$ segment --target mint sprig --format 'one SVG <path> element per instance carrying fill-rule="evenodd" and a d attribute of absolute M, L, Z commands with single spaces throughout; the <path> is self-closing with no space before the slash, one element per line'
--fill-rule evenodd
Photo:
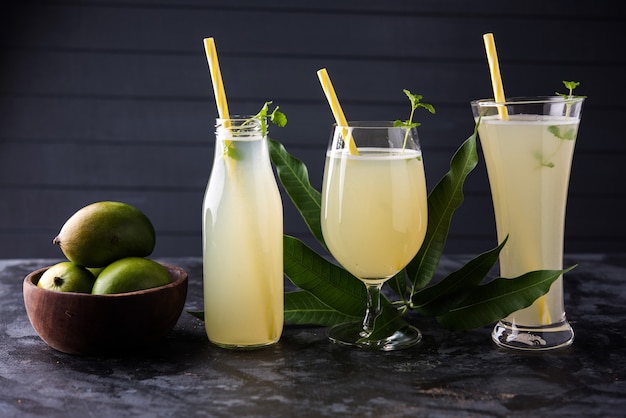
<path fill-rule="evenodd" d="M 267 133 L 267 119 L 269 118 L 270 122 L 279 127 L 284 127 L 287 123 L 287 118 L 285 114 L 279 110 L 279 106 L 276 106 L 271 112 L 269 111 L 272 101 L 266 101 L 257 114 L 243 122 L 241 126 L 243 127 L 251 123 L 255 120 L 260 121 L 261 131 L 261 136 L 265 137 Z M 231 140 L 225 147 L 224 153 L 228 157 L 235 160 L 240 159 L 234 143 Z"/>
<path fill-rule="evenodd" d="M 569 118 L 569 114 L 573 103 L 572 100 L 579 98 L 586 98 L 586 96 L 574 96 L 572 91 L 580 85 L 580 82 L 563 80 L 562 82 L 569 93 L 563 93 L 555 92 L 556 95 L 565 98 L 565 119 Z M 575 140 L 577 132 L 576 129 L 569 127 L 563 127 L 555 125 L 550 125 L 547 130 L 560 140 Z M 542 167 L 552 168 L 556 165 L 550 161 L 544 161 L 544 157 L 542 152 L 536 152 L 535 157 L 540 163 Z"/>
<path fill-rule="evenodd" d="M 269 110 L 269 106 L 274 102 L 268 100 L 263 106 L 257 114 L 252 118 L 259 120 L 261 124 L 261 132 L 262 136 L 265 136 L 267 132 L 267 119 L 269 118 L 270 122 L 280 127 L 284 127 L 287 123 L 287 118 L 285 114 L 279 110 L 279 106 L 276 106 L 273 111 L 268 114 Z"/>
<path fill-rule="evenodd" d="M 418 127 L 422 124 L 418 122 L 413 122 L 415 110 L 421 107 L 427 109 L 431 114 L 435 114 L 435 108 L 430 104 L 421 102 L 423 96 L 411 93 L 408 89 L 403 89 L 403 91 L 409 99 L 411 104 L 411 110 L 409 119 L 404 121 L 400 120 L 396 120 L 393 124 L 394 127 L 400 127 L 411 128 Z"/>
<path fill-rule="evenodd" d="M 403 144 L 403 150 L 405 149 L 408 138 L 409 130 L 412 128 L 420 127 L 421 123 L 413 121 L 414 114 L 416 109 L 420 108 L 424 108 L 430 112 L 431 114 L 435 114 L 435 108 L 430 104 L 421 102 L 423 96 L 411 93 L 408 89 L 403 89 L 403 91 L 409 99 L 411 104 L 411 110 L 409 119 L 404 121 L 400 120 L 394 121 L 393 126 L 396 127 L 404 127 L 406 130 L 406 132 Z"/>
<path fill-rule="evenodd" d="M 579 98 L 586 98 L 586 96 L 574 96 L 573 94 L 573 90 L 579 86 L 581 82 L 571 81 L 562 81 L 564 85 L 569 92 L 567 94 L 556 92 L 554 93 L 557 95 L 568 99 Z"/>
<path fill-rule="evenodd" d="M 572 99 L 582 98 L 586 98 L 586 96 L 573 96 L 573 90 L 580 85 L 580 82 L 572 81 L 565 81 L 561 81 L 568 90 L 567 94 L 555 92 L 555 94 L 562 97 L 566 99 L 566 106 L 565 117 L 568 118 L 572 104 Z"/>

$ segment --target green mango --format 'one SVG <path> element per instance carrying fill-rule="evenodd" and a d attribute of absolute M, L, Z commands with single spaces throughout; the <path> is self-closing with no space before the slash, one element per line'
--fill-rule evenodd
<path fill-rule="evenodd" d="M 91 293 L 95 278 L 90 271 L 71 262 L 65 261 L 56 264 L 47 269 L 42 275 L 36 286 L 50 290 L 64 292 Z"/>
<path fill-rule="evenodd" d="M 125 203 L 110 201 L 101 201 L 85 206 L 73 214 L 65 223 L 57 236 L 53 239 L 53 243 L 59 246 L 67 259 L 80 266 L 91 268 L 104 267 L 116 260 L 127 257 L 145 257 L 151 254 L 155 245 L 155 231 L 153 225 L 146 215 L 136 208 Z"/>
<path fill-rule="evenodd" d="M 94 282 L 91 293 L 94 294 L 113 294 L 130 292 L 162 286 L 170 283 L 171 279 L 168 270 L 160 264 L 155 261 L 149 259 L 137 257 L 128 257 L 116 261 L 104 268 Z"/>

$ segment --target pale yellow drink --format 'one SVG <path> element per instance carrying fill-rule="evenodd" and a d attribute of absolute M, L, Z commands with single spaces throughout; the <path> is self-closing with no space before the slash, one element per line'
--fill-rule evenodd
<path fill-rule="evenodd" d="M 420 151 L 359 148 L 359 156 L 350 155 L 347 149 L 327 152 L 322 195 L 322 211 L 321 222 L 324 239 L 331 253 L 344 268 L 354 275 L 367 282 L 382 282 L 396 274 L 414 257 L 423 242 L 427 225 L 427 194 L 423 163 Z"/>
<path fill-rule="evenodd" d="M 496 220 L 498 238 L 500 242 L 508 235 L 508 240 L 500 256 L 500 272 L 502 276 L 512 278 L 534 270 L 562 269 L 564 224 L 569 177 L 579 119 L 569 116 L 510 115 L 506 121 L 496 115 L 482 118 L 478 131 L 488 171 Z M 562 276 L 554 282 L 548 294 L 537 300 L 529 307 L 515 313 L 502 321 L 524 326 L 543 326 L 564 321 Z"/>
<path fill-rule="evenodd" d="M 270 164 L 266 139 L 256 135 L 245 138 L 218 136 L 215 160 L 203 205 L 203 249 L 205 326 L 209 340 L 218 345 L 230 348 L 255 348 L 275 343 L 280 337 L 283 326 L 283 216 L 281 199 Z M 229 140 L 233 151 L 223 153 L 224 140 Z"/>

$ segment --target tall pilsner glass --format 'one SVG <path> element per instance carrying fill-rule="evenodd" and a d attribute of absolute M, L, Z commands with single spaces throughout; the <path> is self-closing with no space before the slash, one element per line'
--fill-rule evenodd
<path fill-rule="evenodd" d="M 380 289 L 385 282 L 403 269 L 416 254 L 424 240 L 427 224 L 427 194 L 423 162 L 415 128 L 393 127 L 392 122 L 351 122 L 348 127 L 334 126 L 327 152 L 322 190 L 321 222 L 324 239 L 330 252 L 341 265 L 365 284 L 368 297 L 364 321 L 339 325 L 329 331 L 329 340 L 340 345 L 376 350 L 388 351 L 409 347 L 420 341 L 422 333 L 414 327 L 407 327 L 389 335 L 373 340 L 368 338 L 372 333 L 374 322 L 380 311 Z M 350 146 L 352 140 L 356 146 Z"/>
<path fill-rule="evenodd" d="M 499 257 L 501 277 L 513 278 L 534 270 L 562 269 L 564 230 L 567 194 L 572 158 L 584 99 L 559 97 L 525 97 L 509 99 L 504 103 L 497 103 L 492 100 L 478 100 L 471 103 L 475 119 L 481 118 L 478 130 L 487 168 L 495 215 L 498 239 L 501 243 L 508 235 L 508 240 Z M 562 276 L 552 284 L 548 293 L 536 300 L 531 306 L 515 312 L 499 321 L 492 332 L 492 338 L 497 345 L 508 348 L 533 351 L 557 349 L 569 346 L 573 341 L 575 333 L 565 317 Z"/>

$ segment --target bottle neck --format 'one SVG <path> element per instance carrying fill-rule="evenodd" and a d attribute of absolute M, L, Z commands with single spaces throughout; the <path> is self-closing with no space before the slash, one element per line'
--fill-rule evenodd
<path fill-rule="evenodd" d="M 215 129 L 216 138 L 215 157 L 216 161 L 220 160 L 233 161 L 239 166 L 253 164 L 269 164 L 269 153 L 266 138 L 263 134 L 263 125 L 265 120 L 262 121 L 252 116 L 244 116 L 228 119 L 217 119 Z"/>
<path fill-rule="evenodd" d="M 238 116 L 228 119 L 216 119 L 215 132 L 216 138 L 223 141 L 233 141 L 260 140 L 267 135 L 267 125 L 266 120 L 262 121 L 253 116 Z M 265 125 L 265 132 L 263 132 L 263 125 Z"/>

